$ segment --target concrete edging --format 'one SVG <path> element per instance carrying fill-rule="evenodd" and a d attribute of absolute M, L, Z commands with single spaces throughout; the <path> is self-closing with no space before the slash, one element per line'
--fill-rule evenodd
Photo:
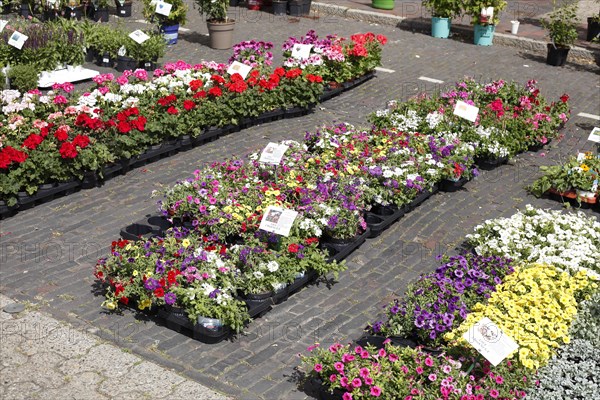
<path fill-rule="evenodd" d="M 430 32 L 431 27 L 430 23 L 374 11 L 351 9 L 351 8 L 331 4 L 316 2 L 312 2 L 310 11 L 319 14 L 325 14 L 329 17 L 339 17 L 392 26 L 405 30 L 424 32 Z M 547 42 L 540 41 L 528 38 L 515 36 L 503 33 L 495 33 L 494 38 L 494 43 L 499 45 L 513 47 L 523 50 L 539 53 L 545 53 L 547 48 Z M 580 64 L 587 64 L 596 63 L 600 66 L 600 50 L 591 50 L 580 47 L 573 47 L 569 54 L 569 61 Z M 452 25 L 452 32 L 464 37 L 473 37 L 473 28 L 461 25 Z"/>

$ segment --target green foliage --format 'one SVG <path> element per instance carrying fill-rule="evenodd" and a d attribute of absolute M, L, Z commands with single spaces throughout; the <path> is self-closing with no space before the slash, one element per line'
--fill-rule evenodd
<path fill-rule="evenodd" d="M 150 22 L 156 22 L 160 25 L 165 26 L 174 25 L 178 24 L 182 26 L 186 24 L 186 17 L 188 9 L 187 6 L 183 0 L 170 0 L 168 1 L 172 6 L 170 13 L 168 17 L 160 14 L 155 13 L 157 3 L 152 0 L 143 0 L 144 5 L 142 13 L 145 19 Z"/>
<path fill-rule="evenodd" d="M 131 39 L 126 42 L 127 54 L 131 57 L 139 61 L 155 61 L 164 56 L 166 49 L 166 42 L 164 39 L 163 35 L 157 32 L 145 32 L 149 37 L 149 39 L 140 44 Z"/>
<path fill-rule="evenodd" d="M 3 73 L 1 69 L 0 70 L 0 90 L 4 90 L 5 88 L 5 83 L 6 77 L 4 73 Z"/>
<path fill-rule="evenodd" d="M 446 18 L 453 18 L 460 15 L 462 11 L 463 1 L 457 0 L 423 0 L 422 2 L 423 6 L 431 12 L 433 17 Z"/>
<path fill-rule="evenodd" d="M 199 7 L 201 12 L 206 15 L 209 21 L 218 22 L 224 22 L 228 20 L 227 16 L 227 12 L 229 3 L 228 0 L 194 0 Z"/>
<path fill-rule="evenodd" d="M 35 65 L 31 64 L 23 64 L 21 65 L 15 65 L 11 67 L 7 74 L 10 80 L 11 84 L 11 88 L 16 89 L 22 92 L 26 92 L 33 89 L 37 88 L 38 84 L 38 75 L 40 71 Z"/>
<path fill-rule="evenodd" d="M 471 22 L 472 25 L 480 24 L 483 25 L 497 25 L 500 21 L 499 17 L 499 13 L 506 8 L 507 4 L 506 0 L 466 0 L 463 5 L 465 13 L 472 17 Z M 481 10 L 488 7 L 493 7 L 494 11 L 492 19 L 488 19 L 481 17 Z"/>
<path fill-rule="evenodd" d="M 548 30 L 549 37 L 555 47 L 569 47 L 573 45 L 578 37 L 577 28 L 578 16 L 577 18 L 578 2 L 576 1 L 564 1 L 560 7 L 556 8 L 556 1 L 554 1 L 554 10 L 550 14 L 548 19 L 542 19 L 542 26 Z"/>
<path fill-rule="evenodd" d="M 86 40 L 89 47 L 95 48 L 100 54 L 107 54 L 112 58 L 116 58 L 120 47 L 129 41 L 131 41 L 126 32 L 120 27 L 116 27 L 105 24 L 95 24 L 93 35 Z"/>

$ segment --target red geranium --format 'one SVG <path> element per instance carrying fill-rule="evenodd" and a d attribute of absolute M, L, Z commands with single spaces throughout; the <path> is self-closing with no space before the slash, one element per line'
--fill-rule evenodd
<path fill-rule="evenodd" d="M 156 288 L 158 289 L 154 290 L 154 295 L 159 298 L 164 297 L 164 289 L 162 288 Z"/>
<path fill-rule="evenodd" d="M 220 88 L 216 87 L 212 87 L 209 91 L 208 94 L 213 96 L 216 97 L 220 97 L 222 94 L 222 92 Z"/>
<path fill-rule="evenodd" d="M 569 99 L 569 95 L 565 94 L 563 94 L 560 98 L 560 100 L 564 103 L 566 103 Z"/>
<path fill-rule="evenodd" d="M 191 90 L 195 92 L 196 92 L 202 88 L 204 84 L 203 83 L 201 80 L 198 79 L 190 81 L 189 85 Z"/>
<path fill-rule="evenodd" d="M 200 91 L 199 91 L 192 96 L 195 98 L 205 98 L 207 95 L 206 91 L 202 90 Z"/>
<path fill-rule="evenodd" d="M 293 79 L 301 75 L 302 75 L 302 70 L 298 68 L 294 69 L 292 69 L 287 71 L 285 74 L 286 78 L 291 79 Z"/>
<path fill-rule="evenodd" d="M 54 135 L 58 141 L 64 141 L 68 139 L 68 132 L 70 131 L 70 127 L 66 125 L 61 125 L 56 131 Z"/>
<path fill-rule="evenodd" d="M 59 150 L 60 156 L 64 159 L 72 159 L 76 157 L 78 155 L 76 146 L 72 143 L 70 142 L 64 142 Z"/>
<path fill-rule="evenodd" d="M 186 111 L 189 111 L 193 109 L 196 105 L 194 101 L 189 100 L 185 100 L 183 103 L 183 106 Z"/>
<path fill-rule="evenodd" d="M 323 80 L 321 76 L 309 74 L 308 76 L 307 74 L 307 78 L 310 82 L 315 83 L 321 83 Z"/>
<path fill-rule="evenodd" d="M 131 126 L 128 122 L 122 121 L 120 121 L 117 126 L 118 131 L 121 133 L 125 134 L 131 131 Z"/>
<path fill-rule="evenodd" d="M 24 141 L 22 147 L 25 147 L 31 150 L 35 150 L 38 146 L 44 139 L 41 135 L 34 134 L 30 134 Z"/>
<path fill-rule="evenodd" d="M 12 162 L 23 163 L 29 156 L 24 152 L 17 150 L 10 146 L 5 146 L 0 152 L 0 169 L 7 169 Z"/>
<path fill-rule="evenodd" d="M 311 237 L 313 238 L 309 238 L 305 240 L 305 243 L 308 245 L 315 244 L 313 243 L 318 243 L 319 241 L 319 239 L 315 237 Z"/>
<path fill-rule="evenodd" d="M 291 253 L 297 253 L 299 251 L 299 247 L 298 244 L 290 244 L 288 247 L 288 251 Z"/>
<path fill-rule="evenodd" d="M 177 97 L 173 94 L 172 94 L 162 98 L 157 101 L 158 104 L 164 106 L 168 106 L 170 105 L 177 100 Z"/>
<path fill-rule="evenodd" d="M 178 109 L 172 106 L 171 106 L 167 109 L 167 113 L 173 115 L 177 115 L 179 113 Z"/>
<path fill-rule="evenodd" d="M 90 141 L 89 137 L 85 135 L 77 135 L 73 140 L 73 144 L 83 149 L 84 148 L 85 148 L 89 145 Z"/>
<path fill-rule="evenodd" d="M 211 80 L 219 84 L 221 84 L 225 83 L 225 79 L 222 77 L 218 75 L 212 75 Z"/>

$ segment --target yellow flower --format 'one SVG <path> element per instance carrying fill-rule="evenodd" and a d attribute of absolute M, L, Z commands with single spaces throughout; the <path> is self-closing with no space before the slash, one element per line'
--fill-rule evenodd
<path fill-rule="evenodd" d="M 185 238 L 182 242 L 182 246 L 185 248 L 189 247 L 191 243 L 189 239 Z"/>
<path fill-rule="evenodd" d="M 145 299 L 140 302 L 138 307 L 140 310 L 144 310 L 146 308 L 150 307 L 152 303 L 150 299 Z"/>
<path fill-rule="evenodd" d="M 584 172 L 588 172 L 590 168 L 585 164 L 581 164 L 580 167 Z"/>
<path fill-rule="evenodd" d="M 138 276 L 139 273 L 138 270 L 134 270 L 132 273 L 133 276 Z"/>
<path fill-rule="evenodd" d="M 117 308 L 117 304 L 115 302 L 111 301 L 112 302 L 106 302 L 106 305 L 107 309 L 111 310 L 111 311 L 116 309 Z"/>

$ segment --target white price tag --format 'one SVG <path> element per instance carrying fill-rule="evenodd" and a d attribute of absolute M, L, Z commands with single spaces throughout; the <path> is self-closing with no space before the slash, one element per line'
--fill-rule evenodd
<path fill-rule="evenodd" d="M 494 7 L 488 7 L 486 8 L 482 8 L 481 12 L 481 16 L 487 17 L 492 20 L 494 12 Z"/>
<path fill-rule="evenodd" d="M 120 11 L 120 15 L 125 15 L 126 14 L 126 10 L 122 9 Z"/>
<path fill-rule="evenodd" d="M 268 164 L 279 165 L 280 162 L 283 156 L 289 147 L 287 145 L 274 143 L 270 142 L 265 148 L 262 152 L 260 157 L 259 162 Z"/>
<path fill-rule="evenodd" d="M 104 58 L 102 59 L 103 63 L 109 63 L 110 60 L 108 58 Z"/>
<path fill-rule="evenodd" d="M 473 325 L 469 329 L 462 337 L 469 343 L 494 366 L 496 366 L 519 347 L 517 343 L 503 332 L 499 327 L 488 318 L 484 317 L 478 322 Z"/>
<path fill-rule="evenodd" d="M 227 71 L 228 75 L 234 75 L 232 74 L 237 73 L 241 75 L 243 79 L 246 79 L 247 75 L 248 75 L 252 68 L 251 66 L 241 63 L 237 61 L 234 61 L 229 67 Z"/>
<path fill-rule="evenodd" d="M 166 2 L 160 1 L 156 4 L 155 13 L 169 17 L 172 8 L 172 4 Z"/>
<path fill-rule="evenodd" d="M 298 59 L 304 60 L 309 58 L 311 49 L 312 49 L 313 45 L 311 44 L 296 44 L 293 46 L 292 53 L 292 57 Z"/>
<path fill-rule="evenodd" d="M 453 114 L 458 116 L 469 121 L 474 122 L 476 121 L 478 114 L 479 108 L 475 106 L 469 104 L 460 100 L 458 100 L 455 106 Z"/>
<path fill-rule="evenodd" d="M 596 127 L 594 127 L 594 128 L 591 132 L 588 138 L 589 141 L 594 141 L 592 142 L 600 143 L 600 128 Z"/>
<path fill-rule="evenodd" d="M 298 214 L 296 211 L 291 210 L 278 207 L 269 206 L 265 211 L 259 229 L 269 232 L 288 237 L 294 221 Z"/>
<path fill-rule="evenodd" d="M 142 31 L 141 30 L 137 30 L 129 34 L 129 37 L 133 40 L 139 44 L 141 44 L 150 38 L 149 37 L 149 36 Z"/>
<path fill-rule="evenodd" d="M 592 192 L 596 192 L 598 189 L 598 181 L 597 179 L 593 181 L 593 185 L 591 189 Z"/>
<path fill-rule="evenodd" d="M 28 38 L 29 37 L 19 32 L 15 31 L 10 37 L 8 43 L 10 45 L 20 50 L 25 42 Z"/>
<path fill-rule="evenodd" d="M 577 157 L 577 161 L 582 161 L 584 160 L 586 156 L 585 153 L 578 153 Z"/>
<path fill-rule="evenodd" d="M 8 24 L 8 21 L 6 20 L 1 20 L 0 18 L 0 32 L 2 32 L 7 24 Z"/>

